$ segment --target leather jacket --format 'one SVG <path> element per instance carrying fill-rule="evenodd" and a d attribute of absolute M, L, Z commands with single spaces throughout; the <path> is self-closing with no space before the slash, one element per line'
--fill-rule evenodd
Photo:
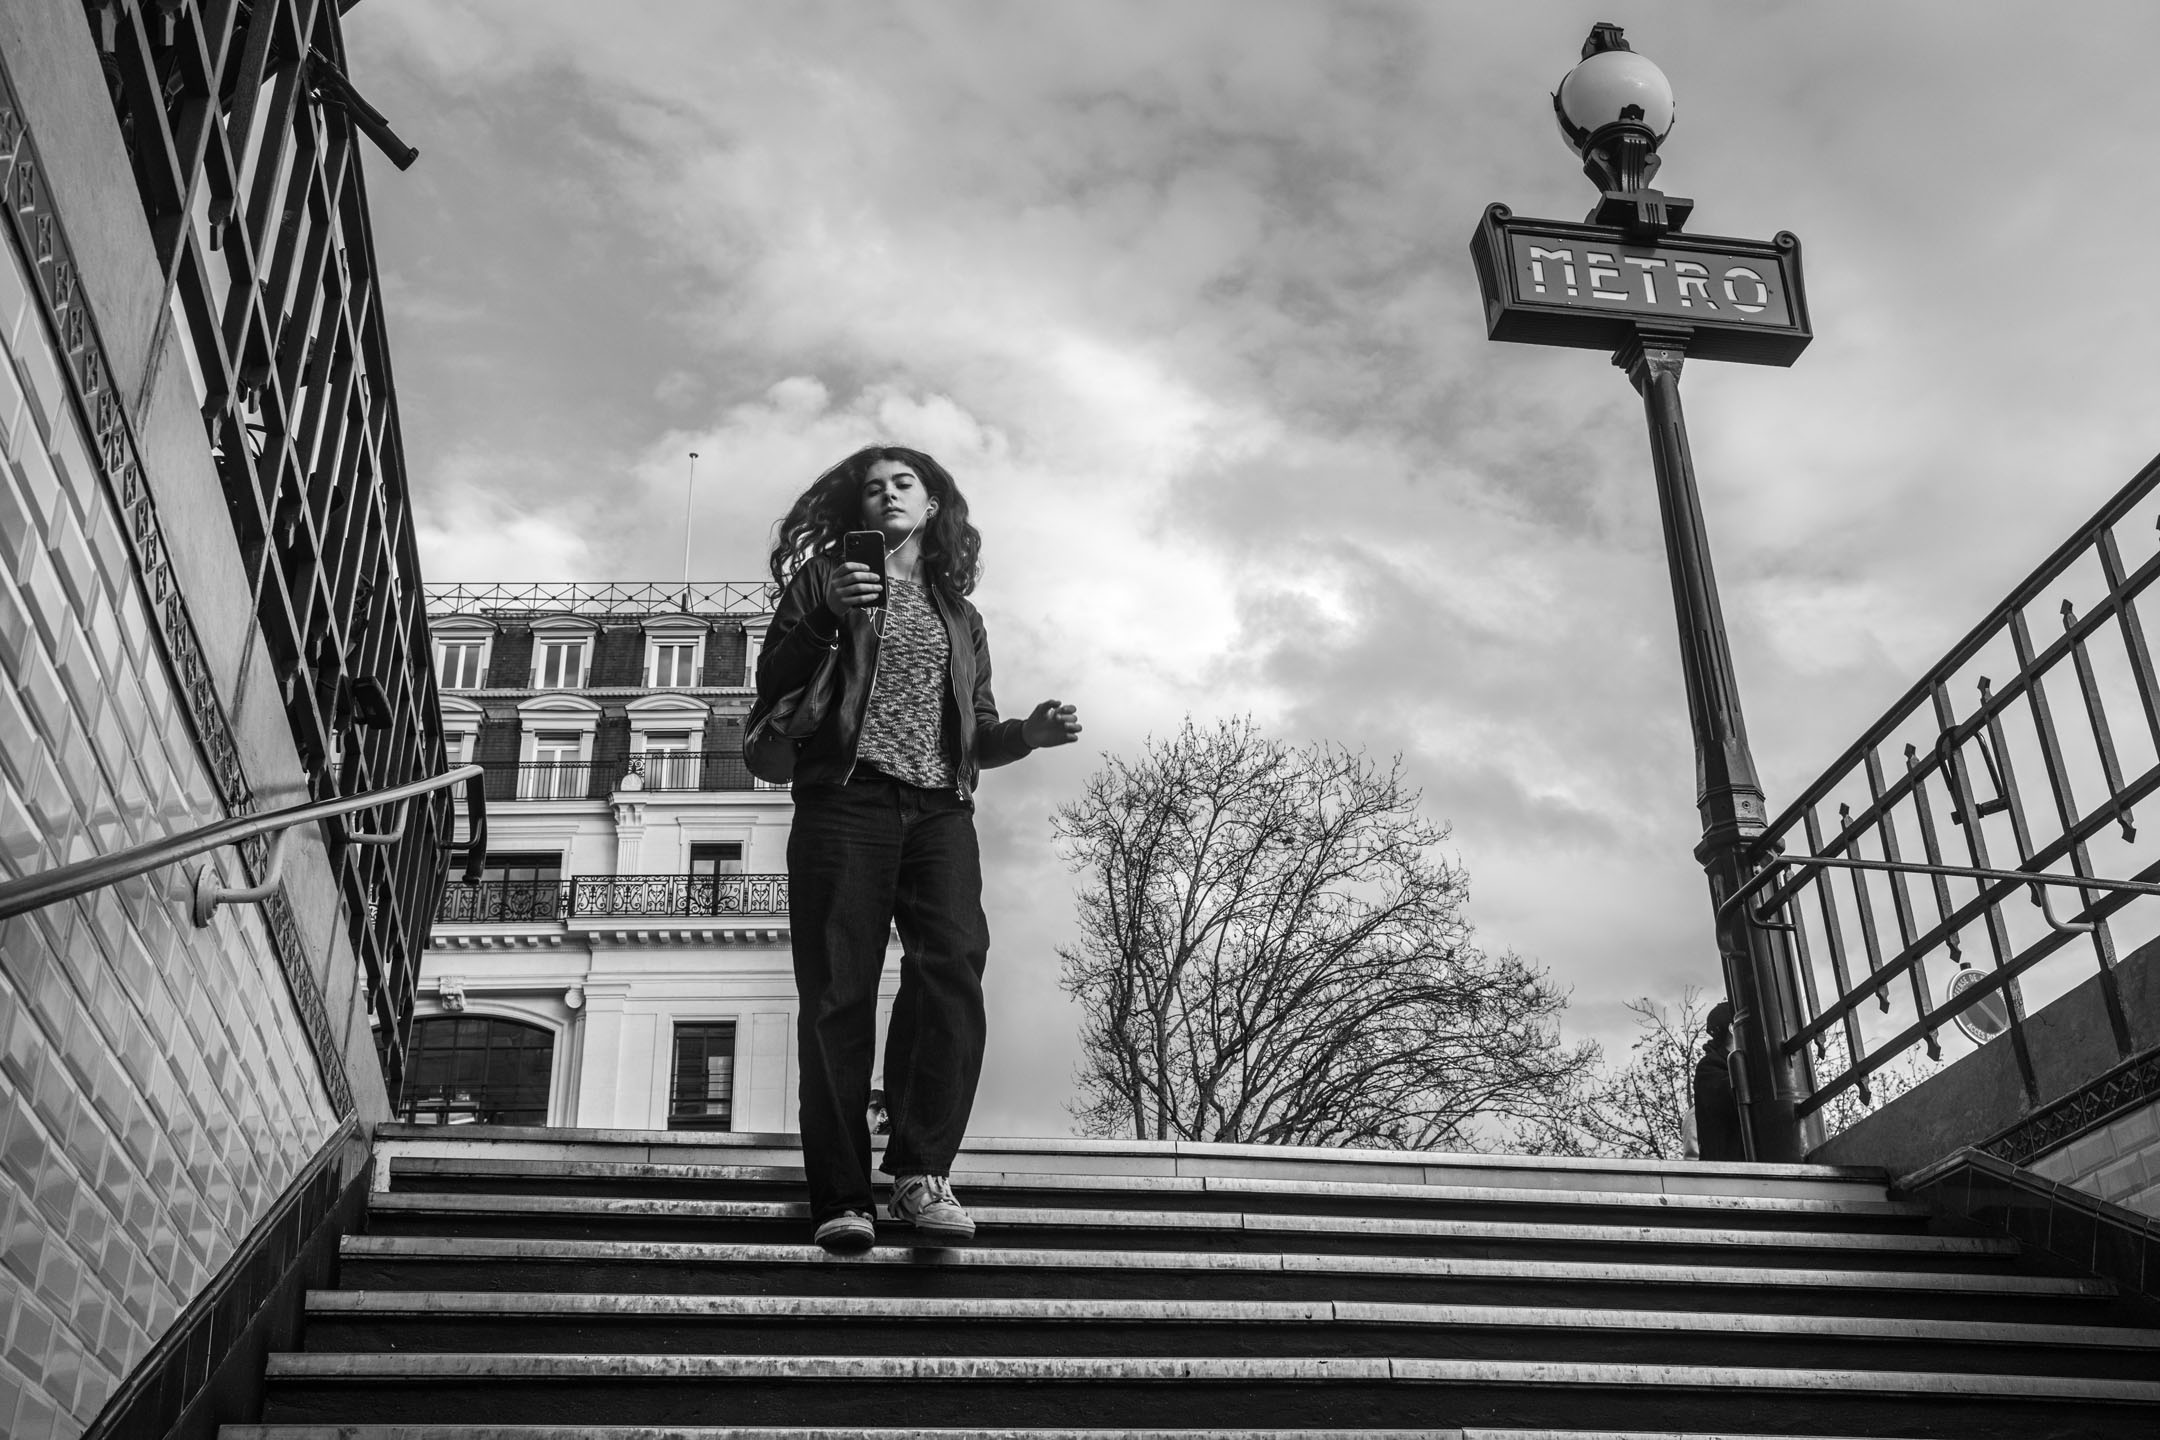
<path fill-rule="evenodd" d="M 782 592 L 758 659 L 755 681 L 761 708 L 807 683 L 830 650 L 840 650 L 838 685 L 832 706 L 813 734 L 801 742 L 795 764 L 794 785 L 845 784 L 854 774 L 862 725 L 874 679 L 880 641 L 871 611 L 850 608 L 844 619 L 836 619 L 825 600 L 837 561 L 824 555 L 808 559 Z M 1008 763 L 1030 752 L 1019 719 L 1000 719 L 991 688 L 991 666 L 983 621 L 974 604 L 929 582 L 924 588 L 949 637 L 945 714 L 947 741 L 955 746 L 956 787 L 962 800 L 969 800 L 982 769 Z"/>

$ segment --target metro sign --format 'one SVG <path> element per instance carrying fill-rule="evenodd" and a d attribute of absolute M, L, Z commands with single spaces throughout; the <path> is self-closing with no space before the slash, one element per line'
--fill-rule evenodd
<path fill-rule="evenodd" d="M 1650 242 L 1636 241 L 1619 227 L 1518 218 L 1503 204 L 1489 205 L 1471 243 L 1485 305 L 1489 339 L 1614 351 L 1644 330 L 1685 333 L 1688 357 L 1790 366 L 1811 339 L 1797 237 L 1783 231 L 1771 242 L 1668 233 Z"/>

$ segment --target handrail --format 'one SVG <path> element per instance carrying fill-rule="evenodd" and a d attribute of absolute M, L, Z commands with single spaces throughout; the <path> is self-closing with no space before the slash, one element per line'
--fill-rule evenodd
<path fill-rule="evenodd" d="M 1778 868 L 1785 865 L 1949 877 L 2008 882 L 2007 889 L 2031 884 L 2034 900 L 2053 929 L 2070 933 L 2089 933 L 2092 924 L 2056 920 L 2039 888 L 2048 885 L 2079 889 L 2160 896 L 2160 883 L 2020 870 L 1822 856 L 1777 856 L 1766 860 L 1764 869 L 1717 907 L 1719 919 L 1778 879 Z M 1793 926 L 1765 917 L 1762 906 L 1750 906 L 1746 916 L 1751 924 L 1763 929 L 1790 930 Z M 1771 901 L 1778 909 L 1791 902 L 1792 894 Z M 1883 981 L 1896 978 L 1892 975 L 1880 977 Z"/>
<path fill-rule="evenodd" d="M 424 779 L 358 795 L 323 801 L 310 801 L 256 815 L 235 817 L 107 855 L 85 860 L 0 885 L 0 920 L 94 891 L 224 846 L 268 834 L 281 834 L 294 826 L 411 799 L 464 781 L 470 835 L 464 847 L 466 881 L 475 881 L 484 870 L 486 855 L 486 813 L 482 766 L 470 763 Z M 383 843 L 392 836 L 357 834 L 346 837 L 357 843 Z M 278 856 L 274 855 L 264 879 L 266 886 L 277 879 Z M 234 891 L 217 895 L 216 901 L 248 898 Z"/>
<path fill-rule="evenodd" d="M 1803 1120 L 1852 1088 L 1863 1106 L 1875 1103 L 1868 1077 L 1920 1045 L 1931 1065 L 1946 1060 L 1937 1031 L 1983 1001 L 2004 1007 L 2003 1038 L 2028 1105 L 2040 1103 L 2043 1081 L 2026 1031 L 2022 977 L 2046 961 L 2051 994 L 2088 953 L 2102 1019 L 2120 1060 L 2135 1051 L 2130 1003 L 2117 976 L 2120 912 L 2160 910 L 2160 861 L 2114 848 L 2141 840 L 2132 810 L 2160 795 L 2160 765 L 2145 762 L 2160 744 L 2160 666 L 2140 610 L 2160 595 L 2160 555 L 2132 531 L 2160 494 L 2160 460 L 2152 461 L 2028 575 L 1755 837 L 1749 857 L 1758 869 L 1721 898 L 1721 919 L 1769 926 L 1784 976 L 1780 994 L 1759 1019 L 1805 1096 L 1794 1109 Z M 1931 984 L 1928 962 L 1944 952 L 1967 979 Z M 2005 910 L 2021 889 L 2031 896 L 2042 925 Z M 1964 953 L 1976 943 L 1992 962 L 1975 970 Z M 2066 888 L 2078 896 L 2066 915 L 2053 892 Z"/>

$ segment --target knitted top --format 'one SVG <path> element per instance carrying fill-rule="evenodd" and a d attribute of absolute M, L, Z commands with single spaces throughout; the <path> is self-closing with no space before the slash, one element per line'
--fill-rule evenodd
<path fill-rule="evenodd" d="M 866 708 L 857 752 L 858 761 L 906 783 L 930 789 L 952 789 L 956 784 L 955 766 L 946 734 L 945 702 L 950 652 L 948 631 L 919 582 L 887 577 L 888 602 L 874 679 Z"/>

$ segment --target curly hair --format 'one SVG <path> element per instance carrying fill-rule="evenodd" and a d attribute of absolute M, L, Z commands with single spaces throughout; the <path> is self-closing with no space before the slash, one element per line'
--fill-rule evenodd
<path fill-rule="evenodd" d="M 862 485 L 871 466 L 879 460 L 896 461 L 911 467 L 938 505 L 920 531 L 922 573 L 951 596 L 967 596 L 975 587 L 979 572 L 980 534 L 969 521 L 967 502 L 950 474 L 929 454 L 902 446 L 875 445 L 860 449 L 825 472 L 794 501 L 786 515 L 776 524 L 769 564 L 774 583 L 783 589 L 805 562 L 814 556 L 837 553 L 847 532 L 866 528 L 862 520 Z"/>

